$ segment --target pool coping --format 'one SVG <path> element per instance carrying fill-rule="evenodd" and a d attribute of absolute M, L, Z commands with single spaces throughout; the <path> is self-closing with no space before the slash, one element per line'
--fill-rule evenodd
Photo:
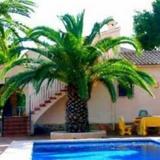
<path fill-rule="evenodd" d="M 91 141 L 98 142 L 116 141 L 120 141 L 143 140 L 151 140 L 159 143 L 160 145 L 160 137 L 130 137 L 126 138 L 113 138 L 95 139 L 70 139 L 52 140 L 36 140 L 18 141 L 13 141 L 7 149 L 1 154 L 0 159 L 1 160 L 13 160 L 22 159 L 23 156 L 23 160 L 32 160 L 32 155 L 33 143 L 38 142 L 56 143 L 65 142 L 93 142 Z"/>

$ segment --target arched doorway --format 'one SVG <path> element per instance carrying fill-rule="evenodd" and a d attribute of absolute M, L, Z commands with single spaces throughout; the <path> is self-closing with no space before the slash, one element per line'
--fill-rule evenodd
<path fill-rule="evenodd" d="M 26 96 L 22 90 L 18 90 L 10 96 L 5 105 L 3 108 L 2 117 L 2 136 L 27 136 L 29 132 L 29 119 L 27 115 L 26 117 L 25 110 Z"/>
<path fill-rule="evenodd" d="M 5 106 L 3 108 L 3 112 L 2 117 L 18 116 L 22 116 L 25 115 L 25 107 L 26 99 L 25 95 L 23 91 L 18 90 L 12 94 L 9 98 L 5 104 Z"/>

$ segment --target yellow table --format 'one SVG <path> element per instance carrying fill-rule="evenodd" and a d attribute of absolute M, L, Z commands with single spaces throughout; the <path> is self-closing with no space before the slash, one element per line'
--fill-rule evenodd
<path fill-rule="evenodd" d="M 153 116 L 149 117 L 145 117 L 141 118 L 138 128 L 138 134 L 143 136 L 147 135 L 147 128 L 149 127 L 153 127 L 160 128 L 160 116 Z"/>

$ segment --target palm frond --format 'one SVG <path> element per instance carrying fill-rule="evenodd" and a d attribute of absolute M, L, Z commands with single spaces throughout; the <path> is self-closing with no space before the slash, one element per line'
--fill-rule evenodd
<path fill-rule="evenodd" d="M 125 88 L 130 90 L 130 86 L 135 84 L 136 85 L 142 88 L 148 92 L 149 94 L 153 96 L 149 86 L 154 85 L 155 83 L 155 81 L 152 76 L 150 76 L 145 73 L 141 72 L 131 64 L 125 60 L 120 59 L 116 60 L 117 59 L 113 59 L 102 63 L 98 64 L 93 67 L 92 76 L 97 79 L 106 79 L 104 80 L 112 79 L 113 81 L 113 78 L 115 82 L 117 81 L 121 83 Z M 125 81 L 123 83 L 119 80 L 123 80 Z M 127 83 L 125 83 L 126 80 Z M 130 94 L 129 91 L 128 93 Z M 146 79 L 145 77 L 146 75 Z"/>
<path fill-rule="evenodd" d="M 145 72 L 138 70 L 137 72 L 142 78 L 143 76 L 143 78 L 150 86 L 154 86 L 157 82 L 156 82 L 155 78 L 154 78 L 150 75 Z"/>
<path fill-rule="evenodd" d="M 40 37 L 44 37 L 54 42 L 59 45 L 61 45 L 62 37 L 61 32 L 58 32 L 53 29 L 52 29 L 48 27 L 42 26 L 38 26 L 40 27 L 37 27 L 31 30 L 29 34 L 29 38 L 33 40 L 35 40 L 39 38 Z"/>
<path fill-rule="evenodd" d="M 116 38 L 106 38 L 97 42 L 95 45 L 97 48 L 101 49 L 104 53 L 110 50 L 110 49 L 115 47 L 121 44 L 128 44 L 132 46 L 133 46 L 136 51 L 136 52 L 139 56 L 140 54 L 141 56 L 142 50 L 140 43 L 134 38 L 122 37 L 118 37 Z"/>
<path fill-rule="evenodd" d="M 0 105 L 1 107 L 4 106 L 4 105 L 6 101 L 18 88 L 23 87 L 27 84 L 31 82 L 32 81 L 34 76 L 35 76 L 35 72 L 32 70 L 28 70 L 30 71 L 26 71 L 13 76 L 8 80 L 7 81 L 5 84 L 4 88 L 3 86 L 1 93 L 2 92 L 0 99 Z"/>
<path fill-rule="evenodd" d="M 35 88 L 37 93 L 38 93 L 43 82 L 47 79 L 52 78 L 52 80 L 53 80 L 58 77 L 56 74 L 56 65 L 52 62 L 48 62 L 46 63 L 42 62 L 44 63 L 34 69 L 35 71 L 35 76 L 32 82 L 34 87 Z"/>
<path fill-rule="evenodd" d="M 18 88 L 22 87 L 22 88 L 26 85 L 31 82 L 35 88 L 37 92 L 39 91 L 41 84 L 42 86 L 43 81 L 47 79 L 48 78 L 52 78 L 53 80 L 55 76 L 55 78 L 59 78 L 58 76 L 56 77 L 55 66 L 54 64 L 50 62 L 46 62 L 45 64 L 44 60 L 42 63 L 41 61 L 41 65 L 34 65 L 33 67 L 29 67 L 27 71 L 21 72 L 16 75 L 12 76 L 6 83 L 4 88 L 2 89 L 3 93 L 1 96 L 1 104 L 2 106 L 5 102 L 14 91 Z M 15 64 L 15 66 L 19 65 L 17 64 L 23 61 L 17 61 Z"/>
<path fill-rule="evenodd" d="M 2 24 L 0 20 L 0 33 L 2 38 L 5 38 L 5 33 L 3 24 Z"/>
<path fill-rule="evenodd" d="M 16 55 L 20 56 L 21 52 L 23 51 L 33 51 L 33 53 L 33 54 L 37 54 L 37 57 L 41 57 L 40 56 L 47 58 L 49 60 L 53 57 L 53 53 L 49 52 L 43 48 L 34 48 L 28 47 L 18 46 L 14 48 L 11 48 L 9 52 L 9 53 L 11 57 L 15 55 L 16 52 Z M 29 52 L 31 53 L 32 53 L 32 52 Z"/>
<path fill-rule="evenodd" d="M 83 11 L 83 12 L 77 15 L 77 17 L 75 17 L 69 14 L 65 14 L 64 16 L 59 16 L 59 17 L 61 20 L 67 32 L 71 33 L 75 36 L 81 38 L 83 34 L 83 29 L 84 13 L 86 11 Z"/>
<path fill-rule="evenodd" d="M 13 58 L 8 61 L 4 63 L 3 68 L 4 69 L 0 70 L 0 79 L 4 77 L 8 71 L 17 66 L 23 66 L 25 62 L 26 63 L 30 61 L 28 58 L 17 58 L 19 59 L 15 58 Z"/>
<path fill-rule="evenodd" d="M 112 102 L 116 102 L 117 98 L 117 95 L 115 87 L 115 82 L 111 80 L 113 79 L 102 78 L 100 80 L 105 86 L 107 88 L 111 98 Z"/>
<path fill-rule="evenodd" d="M 34 8 L 35 4 L 33 1 L 29 0 L 2 0 L 4 1 L 0 2 L 0 16 L 3 16 L 7 18 L 11 18 L 12 16 L 12 14 L 16 14 L 27 17 L 30 17 L 30 15 L 33 11 L 34 12 L 33 6 Z"/>
<path fill-rule="evenodd" d="M 6 57 L 7 56 L 2 53 L 4 52 L 0 52 L 0 65 L 1 65 L 8 61 L 8 58 Z"/>
<path fill-rule="evenodd" d="M 99 49 L 93 46 L 87 46 L 86 48 L 86 52 L 84 56 L 85 62 L 88 68 L 89 65 L 89 67 L 93 65 L 95 62 L 96 64 L 96 60 L 97 61 L 99 57 L 103 55 L 103 52 Z M 88 62 L 88 66 L 87 64 Z"/>
<path fill-rule="evenodd" d="M 101 22 L 100 23 L 96 22 L 93 27 L 91 33 L 87 36 L 85 40 L 85 44 L 92 44 L 92 43 L 95 38 L 97 34 L 100 34 L 100 30 L 105 26 L 103 25 L 107 25 L 109 22 L 113 21 L 113 18 L 111 17 L 109 17 L 105 19 Z"/>

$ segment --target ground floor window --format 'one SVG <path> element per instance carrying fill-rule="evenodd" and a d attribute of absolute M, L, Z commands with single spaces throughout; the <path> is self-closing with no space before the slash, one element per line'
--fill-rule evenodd
<path fill-rule="evenodd" d="M 119 97 L 123 97 L 127 96 L 127 92 L 126 88 L 119 84 L 118 87 L 118 93 Z M 132 84 L 131 88 L 132 86 L 132 92 L 134 95 L 134 86 Z"/>

